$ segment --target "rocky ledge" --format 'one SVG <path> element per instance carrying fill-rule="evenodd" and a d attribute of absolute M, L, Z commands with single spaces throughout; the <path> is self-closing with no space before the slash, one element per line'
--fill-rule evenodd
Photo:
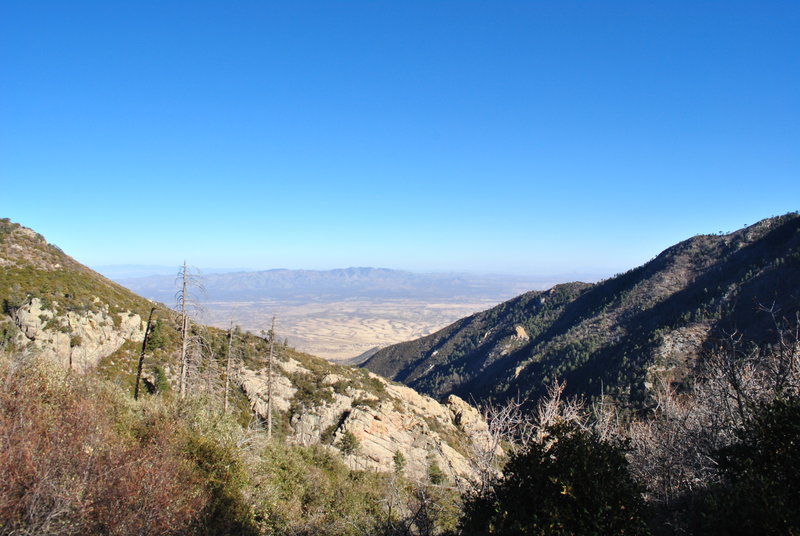
<path fill-rule="evenodd" d="M 53 303 L 47 306 L 38 298 L 31 298 L 21 306 L 9 311 L 9 316 L 4 327 L 8 333 L 7 338 L 18 348 L 28 352 L 33 352 L 52 359 L 66 367 L 82 371 L 92 368 L 104 357 L 113 353 L 128 340 L 141 342 L 144 336 L 145 324 L 138 314 L 126 312 L 118 313 L 109 313 L 108 308 L 97 302 L 95 311 L 56 313 L 57 304 Z"/>
<path fill-rule="evenodd" d="M 419 480 L 433 477 L 434 473 L 442 474 L 451 485 L 476 477 L 476 470 L 473 461 L 475 453 L 489 443 L 487 426 L 479 411 L 456 396 L 451 396 L 442 404 L 411 389 L 362 370 L 353 371 L 367 378 L 365 383 L 337 374 L 327 374 L 320 376 L 293 359 L 275 362 L 273 373 L 273 419 L 283 418 L 288 421 L 289 430 L 287 440 L 291 443 L 307 445 L 321 443 L 340 450 L 353 468 L 388 472 L 402 469 L 408 477 Z M 266 371 L 243 369 L 239 382 L 250 401 L 254 413 L 266 421 L 268 410 L 268 375 Z M 315 404 L 303 399 L 304 391 L 297 386 L 298 381 L 316 384 Z"/>

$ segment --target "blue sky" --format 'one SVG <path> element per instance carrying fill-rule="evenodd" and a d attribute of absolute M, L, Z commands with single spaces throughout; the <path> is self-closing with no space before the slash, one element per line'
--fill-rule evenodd
<path fill-rule="evenodd" d="M 607 1 L 603 2 L 446 1 L 293 2 L 241 1 L 4 1 L 0 5 L 0 215 L 34 228 L 77 259 L 91 265 L 124 264 L 176 265 L 185 259 L 198 266 L 318 268 L 379 266 L 417 270 L 459 270 L 535 274 L 559 272 L 615 272 L 641 264 L 669 245 L 695 234 L 730 231 L 765 217 L 800 209 L 800 4 L 796 2 Z"/>

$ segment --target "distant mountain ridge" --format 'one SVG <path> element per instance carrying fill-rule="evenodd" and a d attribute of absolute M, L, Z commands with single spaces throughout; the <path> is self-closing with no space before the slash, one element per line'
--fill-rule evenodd
<path fill-rule="evenodd" d="M 545 288 L 549 281 L 532 277 L 496 275 L 477 275 L 458 273 L 431 273 L 423 274 L 384 268 L 353 267 L 344 269 L 324 270 L 300 270 L 278 269 L 251 272 L 217 273 L 201 274 L 209 301 L 257 300 L 262 299 L 312 301 L 332 301 L 358 298 L 377 299 L 426 299 L 481 298 L 494 297 L 504 299 L 531 288 Z M 174 276 L 164 275 L 155 275 L 149 277 L 115 279 L 121 284 L 143 296 L 167 302 L 171 300 L 174 293 Z"/>
<path fill-rule="evenodd" d="M 735 331 L 746 340 L 758 343 L 769 340 L 773 323 L 771 316 L 760 309 L 765 307 L 793 319 L 800 303 L 800 216 L 794 213 L 763 221 L 727 235 L 698 235 L 669 248 L 645 265 L 597 284 L 573 283 L 558 285 L 546 291 L 528 292 L 484 312 L 463 319 L 429 336 L 381 349 L 362 366 L 439 398 L 451 394 L 477 400 L 537 397 L 554 378 L 566 379 L 570 391 L 597 395 L 603 390 L 640 404 L 657 376 L 670 380 L 683 378 L 690 372 L 700 354 L 717 339 Z"/>

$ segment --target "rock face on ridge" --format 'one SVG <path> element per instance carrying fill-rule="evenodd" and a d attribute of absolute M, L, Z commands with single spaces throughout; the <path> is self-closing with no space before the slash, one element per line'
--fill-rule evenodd
<path fill-rule="evenodd" d="M 0 297 L 3 307 L 0 316 L 0 349 L 18 352 L 34 352 L 80 370 L 85 370 L 94 366 L 103 358 L 113 353 L 127 341 L 141 341 L 144 335 L 144 317 L 151 304 L 77 262 L 30 229 L 3 219 L 0 223 Z"/>
<path fill-rule="evenodd" d="M 306 377 L 309 382 L 316 374 L 294 359 L 277 360 L 273 375 L 273 403 L 275 411 L 288 414 L 288 439 L 290 443 L 306 445 L 321 443 L 340 447 L 347 434 L 352 434 L 358 446 L 346 457 L 354 468 L 391 472 L 396 468 L 396 457 L 399 452 L 405 461 L 405 473 L 413 479 L 426 479 L 432 467 L 438 467 L 452 481 L 473 477 L 475 471 L 470 461 L 472 449 L 488 443 L 488 428 L 477 410 L 454 395 L 442 404 L 407 387 L 393 383 L 372 374 L 356 378 L 327 373 L 316 381 L 316 396 L 321 399 L 320 403 L 307 403 L 297 394 L 301 391 L 288 379 Z M 268 378 L 266 372 L 246 369 L 241 372 L 240 384 L 250 400 L 253 411 L 264 420 L 267 415 Z"/>
<path fill-rule="evenodd" d="M 18 347 L 54 360 L 66 367 L 83 371 L 94 367 L 104 357 L 113 353 L 127 341 L 141 342 L 144 336 L 145 324 L 138 314 L 130 312 L 109 313 L 107 306 L 97 311 L 87 311 L 82 314 L 70 311 L 59 317 L 53 309 L 44 308 L 42 301 L 38 298 L 31 298 L 28 302 L 8 312 L 17 330 L 6 328 L 6 340 Z"/>

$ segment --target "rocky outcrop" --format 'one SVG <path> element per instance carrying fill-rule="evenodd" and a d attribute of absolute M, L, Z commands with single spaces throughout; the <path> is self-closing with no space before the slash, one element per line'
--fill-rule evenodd
<path fill-rule="evenodd" d="M 709 323 L 697 323 L 678 328 L 663 335 L 661 341 L 653 348 L 654 364 L 647 368 L 647 378 L 643 386 L 651 391 L 658 383 L 667 384 L 684 381 L 692 372 L 694 363 L 699 361 L 704 348 L 704 344 L 709 338 L 711 327 Z"/>
<path fill-rule="evenodd" d="M 140 315 L 132 313 L 109 313 L 108 308 L 96 302 L 95 311 L 57 313 L 58 303 L 52 303 L 47 306 L 38 298 L 32 298 L 21 306 L 9 311 L 11 328 L 11 340 L 16 347 L 53 359 L 64 366 L 83 371 L 95 366 L 102 358 L 113 353 L 127 341 L 141 341 L 144 335 L 145 325 Z"/>
<path fill-rule="evenodd" d="M 321 403 L 310 403 L 301 399 L 301 394 L 289 379 L 299 374 L 314 375 L 293 359 L 276 363 L 273 379 L 273 405 L 276 412 L 286 413 L 291 431 L 287 439 L 290 443 L 307 445 L 321 443 L 340 448 L 355 439 L 356 448 L 343 448 L 350 465 L 355 468 L 388 472 L 396 470 L 396 459 L 403 458 L 406 476 L 424 481 L 433 467 L 437 467 L 453 482 L 474 477 L 475 471 L 470 454 L 479 442 L 486 443 L 487 426 L 477 410 L 456 396 L 451 396 L 442 404 L 409 388 L 359 370 L 352 373 L 368 378 L 369 382 L 360 382 L 339 374 L 328 374 L 318 379 L 319 391 L 314 398 Z M 266 418 L 267 376 L 265 372 L 244 369 L 239 383 L 250 400 L 253 411 L 262 418 Z"/>
<path fill-rule="evenodd" d="M 240 374 L 239 382 L 243 390 L 247 394 L 255 414 L 265 418 L 268 413 L 268 377 L 265 370 L 255 371 L 243 369 Z M 290 407 L 290 401 L 297 390 L 286 376 L 279 374 L 273 374 L 273 406 L 276 412 L 287 412 Z"/>

